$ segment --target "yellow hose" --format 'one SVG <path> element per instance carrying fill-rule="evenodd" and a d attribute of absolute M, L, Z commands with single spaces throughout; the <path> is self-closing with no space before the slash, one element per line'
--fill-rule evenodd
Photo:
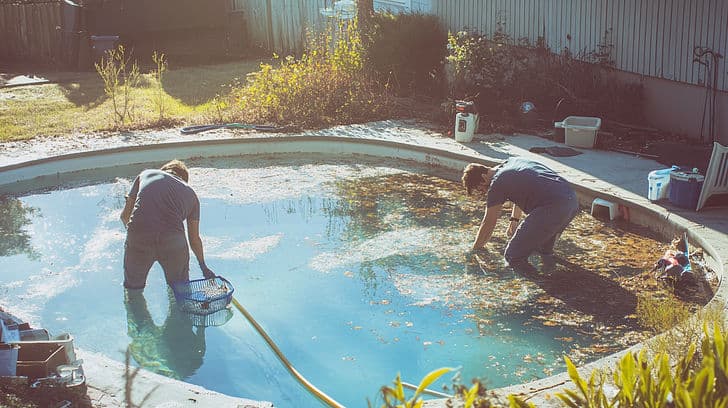
<path fill-rule="evenodd" d="M 292 365 L 273 341 L 247 310 L 233 297 L 232 300 L 233 305 L 240 311 L 249 322 L 263 338 L 285 367 L 307 390 L 321 401 L 330 407 L 341 408 L 345 407 L 318 389 L 301 375 Z"/>

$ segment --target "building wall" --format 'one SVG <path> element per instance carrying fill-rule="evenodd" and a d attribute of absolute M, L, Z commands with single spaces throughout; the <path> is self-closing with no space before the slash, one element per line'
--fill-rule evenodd
<path fill-rule="evenodd" d="M 687 136 L 699 143 L 709 143 L 709 115 L 706 103 L 706 87 L 687 84 L 664 79 L 645 76 L 625 72 L 621 72 L 621 76 L 627 80 L 638 81 L 644 86 L 645 95 L 645 115 L 649 126 L 665 131 Z M 728 92 L 716 92 L 715 124 L 714 140 L 728 147 Z"/>

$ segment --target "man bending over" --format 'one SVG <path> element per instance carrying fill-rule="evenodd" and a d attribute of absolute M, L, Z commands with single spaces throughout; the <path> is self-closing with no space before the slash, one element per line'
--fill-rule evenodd
<path fill-rule="evenodd" d="M 541 255 L 544 269 L 551 269 L 555 263 L 553 248 L 557 238 L 575 216 L 579 208 L 577 197 L 569 182 L 547 167 L 540 163 L 522 158 L 509 158 L 498 166 L 490 167 L 475 163 L 470 163 L 465 167 L 462 177 L 462 183 L 468 194 L 477 189 L 487 192 L 485 213 L 472 248 L 476 250 L 484 247 L 491 237 L 503 204 L 507 201 L 514 203 L 507 234 L 510 238 L 504 254 L 506 260 L 511 267 L 518 271 L 528 272 L 535 270 L 528 260 L 529 255 L 536 252 Z M 521 223 L 523 213 L 527 215 Z"/>
<path fill-rule="evenodd" d="M 124 255 L 124 287 L 130 289 L 141 289 L 145 287 L 148 273 L 154 261 L 159 262 L 164 271 L 166 280 L 169 285 L 175 282 L 189 281 L 189 251 L 187 239 L 205 278 L 210 278 L 216 275 L 205 265 L 203 246 L 199 233 L 200 206 L 198 196 L 188 184 L 189 174 L 186 165 L 177 159 L 162 165 L 161 170 L 151 169 L 144 170 L 135 178 L 120 217 L 127 230 Z M 183 223 L 186 219 L 187 225 L 187 238 L 184 233 L 185 229 Z"/>

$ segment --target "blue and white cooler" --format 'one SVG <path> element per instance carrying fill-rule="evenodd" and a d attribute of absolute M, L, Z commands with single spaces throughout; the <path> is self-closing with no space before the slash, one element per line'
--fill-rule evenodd
<path fill-rule="evenodd" d="M 669 198 L 668 197 L 670 182 L 670 175 L 672 171 L 680 169 L 674 165 L 670 168 L 662 169 L 651 171 L 648 175 L 648 199 L 651 201 L 657 201 Z"/>

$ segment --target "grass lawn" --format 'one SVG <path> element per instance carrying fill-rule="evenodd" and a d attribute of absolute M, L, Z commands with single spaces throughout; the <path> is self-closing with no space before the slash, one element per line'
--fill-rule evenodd
<path fill-rule="evenodd" d="M 113 130 L 118 130 L 114 121 L 114 109 L 111 101 L 104 92 L 104 83 L 100 75 L 94 71 L 75 74 L 73 80 L 68 82 L 0 88 L 0 141 L 24 140 L 44 136 L 59 136 Z M 219 64 L 179 68 L 172 66 L 162 75 L 162 103 L 154 102 L 160 88 L 151 68 L 141 68 L 142 78 L 141 85 L 132 91 L 130 109 L 133 120 L 126 127 L 132 129 L 161 127 L 185 123 L 197 123 L 215 117 L 217 111 L 216 96 L 223 96 L 229 93 L 232 85 L 243 83 L 247 74 L 258 70 L 261 60 L 256 59 Z M 164 107 L 164 116 L 159 114 L 159 105 Z"/>

